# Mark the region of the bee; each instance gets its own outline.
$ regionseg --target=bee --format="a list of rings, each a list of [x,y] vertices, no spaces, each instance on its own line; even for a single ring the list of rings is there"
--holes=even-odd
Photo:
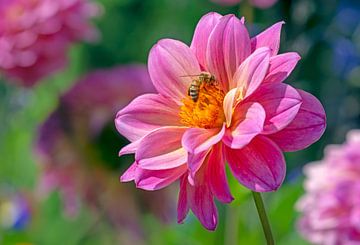
[[[188,89],[188,94],[194,102],[198,102],[197,101],[199,97],[200,88],[203,83],[214,84],[216,81],[215,76],[214,76],[207,72],[203,72],[198,75],[188,75],[191,77],[197,77],[197,79],[192,80],[192,81]],[[182,76],[185,77],[187,76]]]

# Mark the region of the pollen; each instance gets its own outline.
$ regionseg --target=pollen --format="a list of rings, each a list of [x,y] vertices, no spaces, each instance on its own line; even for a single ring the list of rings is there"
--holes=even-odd
[[[204,82],[200,86],[198,98],[195,103],[190,96],[185,97],[182,101],[183,104],[180,108],[179,116],[182,124],[186,126],[192,127],[207,128],[207,129],[221,127],[225,120],[223,109],[223,100],[225,95],[224,93],[217,84],[212,84]]]

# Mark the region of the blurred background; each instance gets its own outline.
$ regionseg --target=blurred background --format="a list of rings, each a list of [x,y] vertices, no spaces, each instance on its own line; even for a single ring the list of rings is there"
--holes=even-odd
[[[285,182],[278,192],[264,195],[269,217],[277,244],[308,244],[296,231],[297,214],[294,205],[303,192],[302,184],[303,180],[302,168],[305,164],[322,158],[325,145],[343,142],[347,131],[360,127],[360,2],[356,0],[280,0],[266,7],[244,0],[231,6],[218,4],[207,0],[100,0],[90,3],[74,0],[59,0],[55,7],[48,3],[41,11],[34,11],[34,7],[40,0],[26,1],[26,7],[18,9],[24,0],[0,0],[0,44],[0,244],[192,244],[264,244],[264,238],[250,192],[230,178],[231,187],[235,200],[230,206],[218,203],[220,222],[215,232],[206,231],[192,214],[180,225],[176,224],[177,184],[162,191],[150,192],[135,189],[133,183],[119,183],[118,177],[132,163],[132,157],[117,157],[119,149],[127,143],[116,131],[113,121],[117,111],[139,94],[153,91],[145,67],[149,50],[157,40],[167,37],[181,40],[189,44],[195,27],[201,16],[210,11],[246,17],[246,24],[252,36],[280,20],[284,20],[280,53],[295,50],[303,58],[286,82],[314,94],[323,104],[327,113],[328,127],[322,139],[304,151],[286,154],[288,168]],[[47,20],[46,25],[38,27],[35,38],[29,23],[35,19]],[[12,21],[28,11],[30,13],[22,23]],[[12,23],[21,24],[22,35],[12,35],[19,30]],[[20,52],[31,46],[30,53]]]

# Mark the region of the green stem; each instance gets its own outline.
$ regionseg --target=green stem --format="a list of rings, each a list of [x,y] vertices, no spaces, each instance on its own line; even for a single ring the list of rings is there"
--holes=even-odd
[[[268,245],[273,245],[275,244],[274,241],[270,226],[266,213],[263,201],[260,193],[256,192],[252,192],[254,200],[258,213],[262,226],[265,236],[266,240]]]
[[[227,206],[226,215],[226,220],[224,236],[224,244],[229,245],[237,245],[238,243],[238,238],[239,222],[240,210],[238,207],[234,207],[230,205]]]

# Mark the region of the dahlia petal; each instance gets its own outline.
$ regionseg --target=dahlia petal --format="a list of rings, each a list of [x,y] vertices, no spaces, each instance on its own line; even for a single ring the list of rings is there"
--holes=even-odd
[[[190,48],[192,49],[196,56],[201,66],[206,70],[207,70],[206,63],[206,53],[209,37],[211,33],[221,18],[223,16],[215,12],[210,12],[202,17],[198,23],[196,27]]]
[[[249,99],[250,101],[254,101],[258,102],[262,105],[266,112],[266,117],[263,132],[263,134],[272,134],[277,132],[281,130],[291,123],[297,114],[300,108],[302,101],[300,94],[294,88],[289,85],[282,83],[272,84],[262,85]]]
[[[276,133],[268,136],[284,151],[296,151],[301,150],[307,147],[315,142],[321,137],[325,130],[326,126],[326,117],[324,109],[319,100],[311,94],[306,92],[302,90],[297,90],[302,98],[302,104],[300,108],[298,113],[294,119],[287,127],[280,131]]]
[[[190,209],[192,210],[194,214],[199,220],[206,229],[211,230],[215,230],[217,225],[217,221],[218,215],[216,206],[213,199],[213,196],[208,185],[204,183],[204,173],[199,173],[196,178],[195,182],[195,186],[193,186],[188,183],[187,186],[187,197]]]
[[[250,54],[251,48],[249,35],[245,26],[238,18],[233,15],[226,15],[220,19],[220,21],[216,26],[210,36],[208,43],[206,58],[207,62],[207,67],[210,73],[214,74],[218,81],[221,83],[223,90],[227,91],[229,87],[229,83],[233,78],[235,72],[239,66]]]
[[[291,73],[301,58],[298,53],[294,52],[289,52],[283,54],[277,55],[270,58],[270,61],[269,70],[264,80],[264,83],[279,83],[284,81]]]
[[[225,124],[221,129],[217,128],[213,129],[195,128],[191,128],[187,130],[184,134],[182,139],[182,143],[183,147],[187,150],[188,154],[188,161],[187,161],[189,168],[190,172],[189,177],[189,182],[193,184],[193,178],[196,172],[199,170],[212,146],[218,143],[222,138],[225,132]]]
[[[136,150],[138,147],[141,140],[136,140],[138,141],[135,141],[123,147],[119,152],[119,156],[130,154],[132,154],[136,152]]]
[[[185,173],[181,178],[180,181],[180,187],[178,199],[177,216],[177,222],[182,224],[187,215],[189,211],[189,207],[187,197],[187,177]]]
[[[231,194],[229,186],[227,180],[225,170],[225,161],[222,146],[222,144],[216,144],[213,148],[209,155],[207,165],[207,174],[209,183],[211,191],[217,199],[224,203],[230,203],[234,199]]]
[[[195,176],[197,172],[202,166],[210,150],[206,150],[196,154],[190,153],[188,153],[188,157],[187,162],[189,170],[188,179],[188,180],[191,185],[195,185]]]
[[[187,129],[183,136],[182,140],[182,144],[185,149],[190,153],[194,153],[195,154],[208,150],[215,144],[219,142],[222,138],[225,132],[225,124],[221,129],[217,128],[212,129],[198,128],[191,128]]]
[[[241,184],[250,189],[257,192],[263,192],[274,191],[278,189],[284,180],[286,168],[284,157],[279,147],[265,136],[258,136],[252,140],[251,143],[241,149],[236,149],[226,148],[226,158],[229,164],[231,170],[234,175]]]
[[[165,127],[154,130],[143,138],[139,144],[135,154],[135,159],[137,162],[139,167],[143,169],[152,170],[158,170],[174,168],[182,165],[187,162],[187,151],[182,147],[181,142],[182,137],[187,128],[185,127]]]
[[[180,41],[169,39],[161,39],[150,51],[148,62],[148,68],[151,79],[158,92],[163,95],[174,99],[179,102],[180,102],[187,93],[188,87],[192,80],[191,75],[196,75],[201,73],[200,67],[195,55],[190,48]]]
[[[271,50],[269,55],[273,56],[277,54],[279,50],[280,44],[280,38],[282,26],[282,25],[286,23],[283,21],[281,21],[277,23],[268,28],[251,39],[251,48],[252,52],[261,47],[267,47]]]
[[[187,172],[187,168],[186,164],[182,164],[184,165],[170,169],[160,170],[148,170],[137,167],[135,174],[135,179],[136,187],[141,189],[148,190],[157,190],[165,187],[169,185],[178,179],[185,173]]]
[[[268,70],[269,65],[270,51],[268,47],[263,47],[258,49],[247,58],[240,66],[235,73],[233,81],[230,88],[236,87],[241,91],[240,95],[243,99],[249,96],[260,86],[263,81]]]
[[[128,139],[131,141],[135,141],[140,139],[147,134],[155,129],[165,126],[181,126],[178,114],[178,105],[173,101],[161,95],[155,94],[145,94],[134,99],[130,104],[120,111],[118,112],[115,120],[115,124],[118,131]]]
[[[223,105],[224,114],[226,121],[226,126],[228,127],[230,126],[232,121],[232,117],[236,103],[237,99],[239,96],[239,89],[237,88],[233,88],[235,89],[232,89],[226,94],[224,98]]]
[[[134,162],[124,173],[120,178],[121,183],[122,182],[126,182],[133,181],[135,178],[135,174],[137,166],[136,162]]]
[[[223,138],[223,142],[229,147],[235,149],[239,149],[243,147],[249,143],[254,137],[262,132],[266,115],[264,109],[261,104],[257,103],[249,102],[250,103],[239,104],[235,109],[233,116],[232,123],[231,127],[227,129],[225,134]]]

